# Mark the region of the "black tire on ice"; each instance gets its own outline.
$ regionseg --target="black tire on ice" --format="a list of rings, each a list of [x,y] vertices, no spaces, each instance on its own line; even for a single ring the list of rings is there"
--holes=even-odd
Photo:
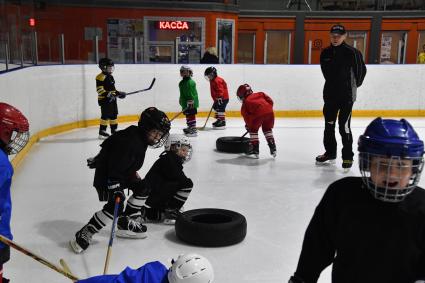
[[[245,217],[241,214],[237,212],[229,210],[212,208],[205,208],[186,211],[179,215],[175,224],[175,230],[178,238],[187,243],[198,246],[211,247],[216,247],[232,245],[243,241],[247,232],[247,222]]]
[[[226,137],[221,137],[216,140],[216,147],[217,151],[223,152],[234,153],[244,153],[247,151],[249,143],[249,138],[233,136],[230,136]]]

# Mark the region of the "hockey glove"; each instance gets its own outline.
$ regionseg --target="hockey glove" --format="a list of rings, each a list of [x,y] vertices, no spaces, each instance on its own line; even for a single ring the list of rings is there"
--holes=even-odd
[[[193,109],[194,107],[194,101],[192,100],[188,100],[187,103],[187,109]]]
[[[220,96],[218,99],[217,97],[217,105],[220,106],[223,104],[223,100]]]
[[[111,91],[110,93],[109,91],[106,97],[108,100],[108,102],[113,102],[116,98],[114,94],[115,93]]]
[[[118,96],[120,99],[124,99],[126,97],[127,93],[125,92],[120,91],[118,92]]]
[[[114,197],[114,200],[118,195],[121,199],[125,200],[125,195],[121,186],[120,182],[116,181],[114,181],[108,180],[108,184],[107,187],[109,195],[111,195],[111,193]]]
[[[90,157],[92,158],[88,158],[87,161],[87,166],[91,169],[97,168],[96,167],[96,157]]]

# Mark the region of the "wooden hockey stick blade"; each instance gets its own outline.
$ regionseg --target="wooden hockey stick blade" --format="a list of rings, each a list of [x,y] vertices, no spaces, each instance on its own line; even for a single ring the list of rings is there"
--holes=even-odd
[[[70,269],[68,265],[65,261],[65,260],[61,258],[59,261],[59,262],[62,267],[64,271],[74,276],[75,276]]]
[[[9,246],[19,251],[28,256],[52,269],[74,281],[78,281],[79,279],[73,275],[67,272],[58,266],[50,262],[42,257],[35,254],[29,250],[25,248],[24,248],[13,241],[8,239],[1,235],[0,236],[0,241]]]
[[[146,91],[151,90],[156,80],[156,78],[154,77],[149,87],[144,89],[139,90],[127,93],[126,95],[130,95]]]
[[[197,127],[198,130],[204,130],[211,115],[213,109],[214,103],[210,110],[206,120],[203,126],[201,127]]]

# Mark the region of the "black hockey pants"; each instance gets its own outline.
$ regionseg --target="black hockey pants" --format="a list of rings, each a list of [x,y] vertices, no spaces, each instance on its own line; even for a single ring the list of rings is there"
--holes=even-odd
[[[325,154],[332,157],[336,157],[337,149],[337,144],[335,136],[335,125],[338,117],[339,134],[340,133],[342,141],[342,160],[353,160],[354,152],[353,154],[352,147],[353,139],[351,129],[351,118],[352,112],[353,102],[349,101],[325,101],[323,109],[323,114],[325,119],[325,123],[324,136],[323,141],[325,149]]]

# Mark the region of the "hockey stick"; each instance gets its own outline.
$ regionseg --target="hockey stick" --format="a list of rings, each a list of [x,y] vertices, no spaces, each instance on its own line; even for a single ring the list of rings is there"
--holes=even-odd
[[[61,258],[59,262],[62,267],[64,271],[74,276],[75,276],[70,269],[68,265],[65,261],[65,260]],[[75,280],[74,282],[76,282]]]
[[[248,133],[248,131],[247,131],[240,137],[241,141]]]
[[[74,281],[78,281],[80,279],[75,276],[69,273],[58,266],[50,262],[42,257],[35,254],[29,250],[25,248],[24,248],[13,241],[8,239],[1,235],[0,236],[0,241],[9,246],[21,252],[26,255],[31,257],[37,261],[60,273],[70,279]]]
[[[109,261],[111,253],[112,247],[115,231],[115,227],[117,222],[118,214],[118,210],[120,203],[120,198],[118,195],[115,200],[114,215],[111,231],[110,236],[105,263],[104,270],[103,274],[105,275],[107,272],[109,264]]]
[[[174,120],[185,111],[188,109],[186,108],[184,109],[178,113],[174,116],[173,116],[171,120],[170,118],[170,122],[172,122]]]
[[[150,90],[153,86],[156,80],[156,78],[154,77],[149,87],[144,89],[139,90],[127,93],[126,95],[130,95],[146,91]]]
[[[204,130],[211,115],[213,109],[214,103],[213,106],[212,105],[206,120],[203,126],[199,128],[196,129],[200,130]]]

